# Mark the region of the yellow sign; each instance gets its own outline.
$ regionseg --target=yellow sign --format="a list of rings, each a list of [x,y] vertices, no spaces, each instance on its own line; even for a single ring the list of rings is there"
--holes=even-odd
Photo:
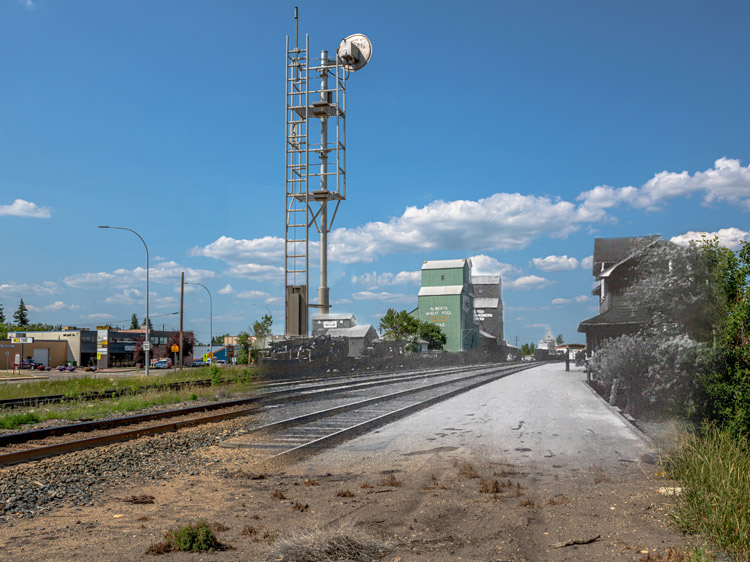
[[[212,358],[214,356],[213,352],[209,352],[208,355],[209,358]]]
[[[208,354],[203,354],[202,358],[204,362],[207,361],[208,361]]]
[[[102,354],[98,352],[97,355],[97,360],[101,360],[101,358]]]
[[[170,349],[171,349],[171,352],[175,353],[179,351],[179,347],[177,344],[173,344]]]

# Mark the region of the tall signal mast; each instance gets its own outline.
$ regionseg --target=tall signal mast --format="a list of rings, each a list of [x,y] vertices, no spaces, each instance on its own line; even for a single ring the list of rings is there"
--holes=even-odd
[[[322,314],[329,314],[330,306],[327,273],[328,236],[341,202],[346,199],[346,82],[350,73],[360,69],[369,62],[373,49],[368,38],[360,34],[351,35],[342,40],[333,59],[329,58],[328,51],[322,50],[318,59],[309,57],[309,35],[305,35],[304,49],[299,46],[298,10],[295,6],[295,45],[290,49],[290,38],[286,37],[286,139],[285,252],[285,336],[290,337],[307,337],[309,332],[308,310],[317,307]],[[310,231],[313,227],[320,235],[320,282],[317,305],[309,302],[309,275]],[[319,138],[311,129],[316,119],[320,121]],[[332,215],[329,221],[329,204],[334,205]]]

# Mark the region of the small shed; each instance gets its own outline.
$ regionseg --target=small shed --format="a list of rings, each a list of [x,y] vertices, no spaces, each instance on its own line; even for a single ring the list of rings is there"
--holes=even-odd
[[[346,338],[348,342],[348,357],[360,357],[365,353],[365,349],[372,346],[372,344],[378,337],[377,333],[371,324],[359,325],[348,328],[332,328],[327,330],[327,335],[334,338]]]

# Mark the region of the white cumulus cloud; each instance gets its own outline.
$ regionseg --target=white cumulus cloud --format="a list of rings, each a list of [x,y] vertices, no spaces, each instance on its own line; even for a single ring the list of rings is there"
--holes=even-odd
[[[591,255],[586,257],[581,260],[581,268],[586,269],[591,269],[593,265],[593,255]]]
[[[145,284],[146,276],[146,267],[137,267],[133,269],[118,269],[112,272],[91,272],[76,274],[65,277],[63,281],[67,286],[75,288],[94,288],[103,287],[128,288],[138,284]],[[149,278],[151,282],[168,284],[173,283],[179,284],[181,273],[185,272],[185,280],[191,282],[203,282],[214,277],[216,272],[208,270],[189,268],[185,267],[174,261],[164,261],[149,268]]]
[[[530,275],[526,276],[523,276],[511,281],[505,283],[505,288],[510,289],[524,290],[533,289],[540,289],[548,286],[554,283],[554,282],[545,278],[534,275]]]
[[[559,256],[550,255],[544,258],[532,258],[531,262],[536,268],[546,272],[557,271],[562,271],[573,270],[578,268],[579,263],[577,259],[573,257],[568,257],[567,255]]]
[[[408,283],[418,285],[421,283],[421,271],[402,271],[395,274],[388,272],[381,273],[379,274],[373,271],[372,273],[365,273],[361,275],[352,277],[351,281],[355,284],[359,284],[369,288],[378,288],[378,287]]]
[[[12,282],[0,284],[0,296],[13,296],[18,295],[22,297],[31,294],[40,296],[49,295],[60,293],[62,289],[57,283],[51,282],[44,282],[39,284],[19,283]]]
[[[225,274],[231,277],[252,279],[258,281],[272,282],[282,284],[284,279],[284,271],[283,267],[250,263],[235,265],[226,270]]]
[[[581,193],[577,198],[582,204],[583,210],[595,214],[624,203],[634,208],[655,211],[660,209],[667,200],[679,197],[688,197],[694,194],[702,195],[704,204],[723,202],[742,207],[750,212],[750,166],[743,167],[739,159],[719,158],[715,162],[713,167],[703,171],[697,171],[691,175],[688,171],[676,172],[663,171],[657,174],[640,187],[628,186],[619,188],[603,185]]]
[[[574,298],[575,302],[581,303],[586,302],[588,302],[591,298],[591,296],[587,295],[580,295]]]
[[[282,262],[284,257],[284,238],[269,236],[250,240],[233,238],[226,236],[222,236],[215,241],[203,247],[196,246],[190,250],[190,255],[208,257],[221,260],[231,264],[237,264],[256,262],[269,264]]]
[[[700,241],[704,236],[711,240],[716,237],[720,246],[733,250],[738,250],[741,246],[743,242],[750,242],[750,232],[744,231],[734,227],[731,227],[708,233],[709,232],[691,231],[671,238],[671,242],[684,246],[688,246],[691,241]]]
[[[227,295],[235,293],[234,292],[234,288],[230,285],[232,284],[227,284],[217,292],[222,295]]]
[[[269,297],[269,293],[261,291],[255,290],[248,291],[244,291],[237,293],[237,297],[245,299],[249,299]]]
[[[556,298],[551,301],[551,304],[558,305],[571,303],[572,302],[570,299],[564,298]]]
[[[76,310],[80,308],[80,306],[67,304],[62,301],[55,301],[54,303],[47,305],[39,307],[34,306],[30,304],[26,306],[30,311],[39,312],[51,311],[70,310]]]
[[[352,298],[356,300],[372,300],[390,303],[407,303],[416,302],[417,298],[417,293],[411,294],[412,295],[384,292],[361,291],[363,292],[356,292],[352,294]]]
[[[0,216],[14,216],[28,218],[51,218],[51,212],[48,207],[38,207],[35,203],[20,199],[16,199],[11,205],[0,205]]]
[[[510,277],[520,275],[521,270],[515,266],[501,262],[494,258],[483,254],[471,256],[472,270],[471,268],[472,275],[500,275],[504,282],[506,276]]]

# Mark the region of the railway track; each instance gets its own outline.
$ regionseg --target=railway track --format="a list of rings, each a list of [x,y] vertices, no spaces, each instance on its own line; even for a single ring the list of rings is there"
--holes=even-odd
[[[280,420],[251,429],[245,434],[276,431],[337,416],[335,436],[322,436],[316,433],[314,439],[307,443],[296,443],[290,449],[297,449],[296,453],[281,451],[275,457],[298,455],[318,447],[327,446],[373,427],[377,422],[382,424],[468,389],[529,367],[504,365],[408,371],[396,374],[352,377],[343,376],[336,380],[312,381],[268,385],[258,396],[190,408],[90,422],[0,436],[0,466],[22,463],[79,450],[130,440],[143,436],[175,431],[182,428],[266,412],[282,404],[297,404],[302,401],[337,401],[336,405],[301,416]],[[345,431],[338,427],[344,420],[341,416],[352,411],[366,412],[375,408],[378,402],[396,405],[396,409],[389,412],[367,413],[369,420],[345,427]],[[373,394],[378,388],[395,387],[399,385],[408,387],[400,390],[382,393],[374,398],[345,403],[347,394],[366,393]],[[406,406],[397,402],[419,392],[432,392],[434,396],[428,396]],[[69,437],[83,431],[96,433],[84,439],[73,439]],[[443,392],[436,390],[452,385]]]

